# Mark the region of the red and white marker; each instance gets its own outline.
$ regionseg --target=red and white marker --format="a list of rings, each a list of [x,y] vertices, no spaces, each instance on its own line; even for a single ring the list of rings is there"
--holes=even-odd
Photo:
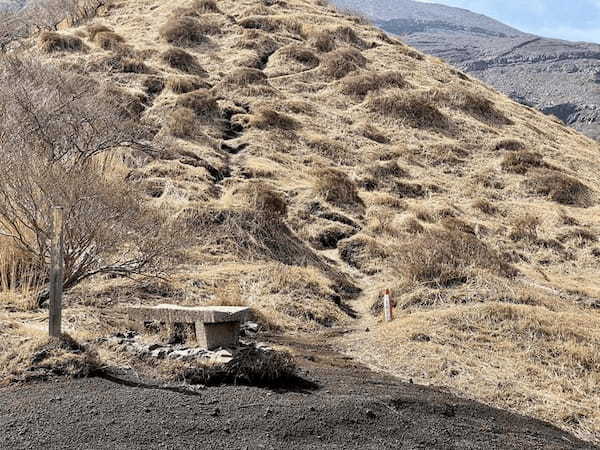
[[[388,322],[392,321],[392,308],[390,296],[390,290],[386,288],[384,296],[384,307],[385,321]]]

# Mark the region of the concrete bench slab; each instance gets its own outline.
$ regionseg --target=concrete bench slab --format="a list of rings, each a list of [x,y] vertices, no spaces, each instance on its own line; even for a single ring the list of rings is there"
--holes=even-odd
[[[165,304],[151,307],[145,306],[133,306],[128,308],[128,319],[137,324],[142,324],[149,321],[158,321],[170,324],[181,323],[190,323],[195,325],[196,337],[199,345],[211,350],[220,347],[237,346],[239,338],[240,323],[246,320],[251,308],[243,307],[221,306],[207,306],[191,307]]]

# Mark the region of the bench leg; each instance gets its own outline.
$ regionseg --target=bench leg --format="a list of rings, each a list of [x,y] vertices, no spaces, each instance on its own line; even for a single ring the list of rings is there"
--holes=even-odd
[[[240,322],[208,323],[200,322],[196,322],[195,325],[197,342],[199,346],[211,350],[220,347],[228,347],[237,346],[239,342],[240,326]]]

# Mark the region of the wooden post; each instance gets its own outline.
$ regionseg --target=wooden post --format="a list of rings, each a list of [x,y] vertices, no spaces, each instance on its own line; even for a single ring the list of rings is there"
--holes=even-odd
[[[386,288],[384,296],[384,307],[385,321],[388,322],[392,321],[392,309],[390,295],[390,290]]]
[[[61,327],[62,313],[63,280],[64,274],[63,245],[63,207],[52,207],[52,214],[51,259],[50,263],[49,286],[49,333],[50,337],[60,337],[62,333]]]

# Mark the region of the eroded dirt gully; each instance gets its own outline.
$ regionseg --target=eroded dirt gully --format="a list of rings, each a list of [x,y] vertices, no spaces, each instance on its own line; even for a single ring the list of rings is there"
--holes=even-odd
[[[397,379],[373,372],[350,358],[334,351],[326,342],[334,342],[344,330],[337,330],[311,338],[272,337],[268,340],[291,348],[306,379],[316,384],[274,389],[238,386],[227,386],[203,389],[192,395],[165,390],[132,387],[98,378],[75,380],[57,379],[51,382],[14,386],[0,390],[0,449],[184,449],[200,448],[223,449],[567,449],[595,448],[543,422],[495,409],[430,388],[401,382]]]

